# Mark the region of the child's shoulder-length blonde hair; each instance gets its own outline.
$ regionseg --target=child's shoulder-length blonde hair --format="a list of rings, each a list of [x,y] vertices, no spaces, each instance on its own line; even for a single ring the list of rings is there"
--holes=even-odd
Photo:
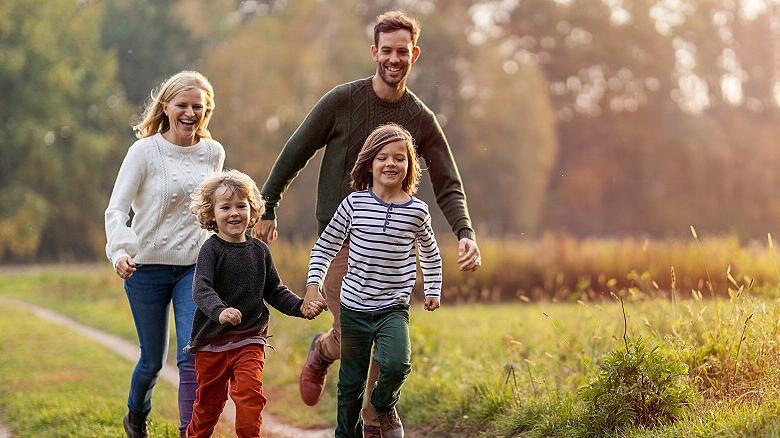
[[[402,183],[402,190],[411,196],[417,192],[421,175],[421,170],[417,158],[416,148],[411,134],[403,127],[394,123],[389,123],[380,126],[373,130],[366,139],[351,172],[351,185],[354,190],[364,190],[372,186],[373,182],[371,170],[372,162],[384,146],[396,141],[403,141],[406,145],[408,165],[407,173]]]
[[[201,227],[210,231],[218,231],[214,213],[215,193],[222,187],[229,191],[231,197],[236,195],[240,198],[247,198],[250,208],[249,227],[254,226],[265,210],[265,206],[256,183],[248,175],[236,170],[230,170],[213,174],[205,179],[193,192],[190,210],[197,218]]]
[[[205,76],[195,71],[181,71],[168,78],[156,89],[152,90],[150,99],[147,101],[139,122],[133,128],[138,138],[143,138],[168,131],[170,127],[170,123],[163,109],[164,104],[169,102],[179,93],[193,89],[202,89],[204,96],[204,113],[196,131],[197,138],[212,138],[207,128],[215,106],[213,87]]]

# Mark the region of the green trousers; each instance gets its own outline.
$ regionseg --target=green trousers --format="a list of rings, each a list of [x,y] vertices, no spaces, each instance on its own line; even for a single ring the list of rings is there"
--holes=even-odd
[[[395,406],[399,399],[401,387],[411,370],[411,349],[409,333],[409,306],[400,304],[390,308],[371,312],[358,312],[340,306],[341,344],[341,359],[338,386],[338,405],[336,437],[362,437],[362,423],[360,417],[368,370],[371,359],[372,345],[376,344],[375,357],[379,365],[380,374],[371,398],[371,402],[378,413],[386,413]]]

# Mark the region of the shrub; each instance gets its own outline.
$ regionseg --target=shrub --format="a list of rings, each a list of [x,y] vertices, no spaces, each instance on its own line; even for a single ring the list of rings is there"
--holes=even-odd
[[[664,357],[656,347],[648,351],[642,341],[626,342],[626,349],[617,350],[607,356],[601,366],[601,371],[597,379],[581,389],[581,394],[586,406],[586,420],[591,432],[599,434],[609,433],[628,426],[654,427],[664,423],[671,423],[682,415],[684,411],[694,403],[696,396],[687,381],[687,368],[684,364]]]

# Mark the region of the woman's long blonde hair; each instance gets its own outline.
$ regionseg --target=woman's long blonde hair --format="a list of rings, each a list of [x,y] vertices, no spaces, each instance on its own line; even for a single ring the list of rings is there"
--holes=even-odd
[[[207,78],[199,72],[193,71],[181,71],[167,79],[156,89],[151,91],[151,98],[147,103],[142,114],[140,122],[133,126],[138,138],[142,138],[165,132],[170,129],[169,121],[163,110],[163,104],[170,102],[179,92],[195,89],[201,89],[204,93],[204,114],[196,130],[196,138],[212,138],[207,128],[215,106],[213,88]]]

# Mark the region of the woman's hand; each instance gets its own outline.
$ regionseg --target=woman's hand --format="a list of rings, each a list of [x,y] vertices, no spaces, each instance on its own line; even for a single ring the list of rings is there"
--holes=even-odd
[[[137,268],[136,264],[131,257],[127,256],[123,256],[118,259],[115,268],[116,272],[119,277],[126,280],[131,277]]]
[[[228,307],[219,314],[219,320],[220,324],[224,324],[229,323],[233,325],[237,325],[241,323],[242,316],[241,312],[237,309],[230,307]]]
[[[436,297],[426,297],[425,300],[424,305],[424,309],[431,312],[436,310],[436,309],[440,307],[440,299]]]

